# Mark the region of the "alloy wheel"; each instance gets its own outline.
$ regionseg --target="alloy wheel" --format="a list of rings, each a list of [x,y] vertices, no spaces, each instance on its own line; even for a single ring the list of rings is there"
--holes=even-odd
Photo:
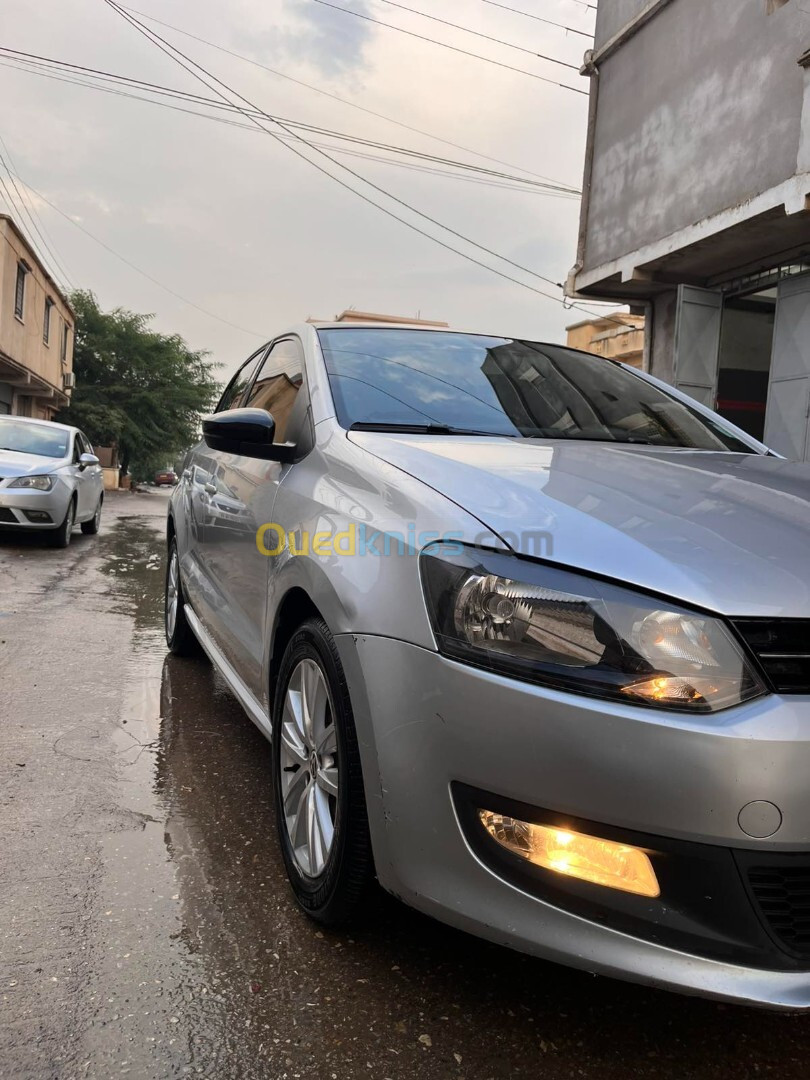
[[[307,877],[315,878],[324,871],[334,843],[339,779],[337,752],[337,737],[331,700],[324,673],[315,661],[307,658],[300,661],[291,674],[286,690],[279,734],[281,799],[288,837],[299,870]]]
[[[166,589],[166,633],[169,640],[173,637],[176,625],[179,599],[179,569],[177,552],[174,548],[170,561]]]

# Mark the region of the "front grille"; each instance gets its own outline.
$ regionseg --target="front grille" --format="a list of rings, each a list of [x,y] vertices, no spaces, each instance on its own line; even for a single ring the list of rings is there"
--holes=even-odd
[[[0,507],[0,523],[9,523],[18,524],[17,519],[10,509]]]
[[[757,657],[768,679],[775,690],[782,693],[810,693],[810,619],[745,619],[734,621],[734,626]]]
[[[799,958],[810,959],[810,864],[805,856],[798,856],[795,864],[785,861],[791,857],[786,855],[780,863],[770,862],[767,866],[753,865],[748,868],[748,878],[752,893],[767,924],[773,934],[786,950]]]

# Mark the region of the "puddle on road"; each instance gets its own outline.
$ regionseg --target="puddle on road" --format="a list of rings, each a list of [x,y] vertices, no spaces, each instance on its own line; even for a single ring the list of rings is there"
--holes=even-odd
[[[88,988],[95,1019],[85,1034],[88,1076],[166,1077],[198,1074],[216,1080],[319,1078],[326,1080],[437,1078],[484,1080],[585,1076],[715,1077],[723,1072],[705,1058],[710,1039],[732,1075],[747,1074],[753,1061],[783,1077],[802,1075],[803,1048],[796,1045],[795,1071],[783,1053],[801,1031],[784,1018],[732,1009],[590,977],[497,948],[437,924],[384,897],[353,932],[323,932],[299,913],[291,900],[274,837],[269,747],[207,661],[167,656],[162,630],[163,577],[162,542],[148,522],[129,518],[105,537],[104,566],[116,608],[133,616],[134,634],[116,743],[120,765],[120,807],[130,826],[107,837],[100,923],[94,948],[97,981]]]

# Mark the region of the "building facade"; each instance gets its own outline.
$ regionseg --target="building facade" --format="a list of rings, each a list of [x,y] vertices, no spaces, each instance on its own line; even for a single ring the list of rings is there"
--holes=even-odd
[[[630,302],[631,311],[647,312],[649,369],[728,417],[787,457],[810,460],[810,4],[797,0],[599,0],[594,50],[587,54],[583,73],[590,78],[591,93],[583,202],[577,258],[567,286],[570,295]]]
[[[358,311],[354,309],[346,309],[340,314],[335,316],[334,322],[351,323],[360,323],[369,322],[396,325],[418,326],[440,328],[448,328],[448,322],[424,320],[418,317],[414,318],[409,317]],[[327,320],[309,318],[307,322],[322,322]]]
[[[73,341],[75,315],[68,301],[32,250],[21,231],[8,216],[0,214],[0,413],[51,419],[58,410],[68,404],[73,382]]]
[[[597,317],[572,324],[566,328],[567,338],[566,344],[570,347],[624,363],[630,366],[641,369],[644,365],[645,337],[645,316],[622,313],[617,313],[607,317],[601,318]]]

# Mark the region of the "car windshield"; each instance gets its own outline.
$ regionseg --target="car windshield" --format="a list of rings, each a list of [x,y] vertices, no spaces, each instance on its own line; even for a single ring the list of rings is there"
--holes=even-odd
[[[340,424],[347,428],[409,430],[451,435],[469,432],[519,438],[592,440],[721,451],[754,452],[718,417],[707,418],[640,376],[612,362],[562,347],[515,339],[433,331],[346,327],[318,331]]]
[[[42,424],[20,422],[13,419],[0,418],[0,451],[4,450],[52,458],[62,458],[66,456],[69,437],[67,430]]]

